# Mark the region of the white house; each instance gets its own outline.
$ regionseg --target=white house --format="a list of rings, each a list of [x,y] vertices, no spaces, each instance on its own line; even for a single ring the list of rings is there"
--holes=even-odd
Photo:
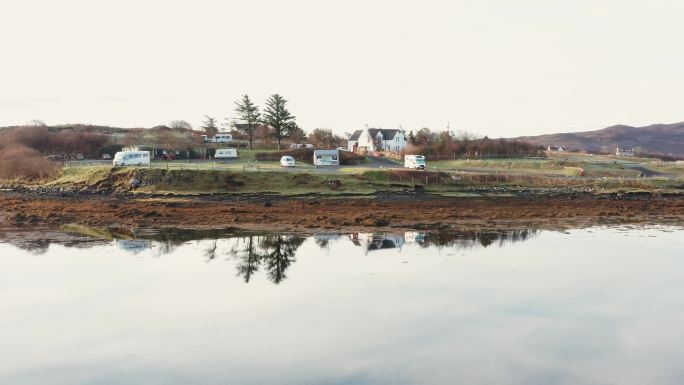
[[[348,144],[347,149],[352,152],[356,152],[360,147],[365,147],[366,151],[401,151],[408,145],[408,139],[406,134],[403,130],[397,129],[388,129],[366,128],[362,130],[356,130],[348,140]]]
[[[634,149],[630,148],[625,148],[617,147],[616,150],[615,154],[616,156],[629,157],[634,157],[635,155]]]

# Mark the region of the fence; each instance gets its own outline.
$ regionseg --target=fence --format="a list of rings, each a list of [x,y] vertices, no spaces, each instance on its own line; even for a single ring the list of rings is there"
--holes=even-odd
[[[396,171],[387,170],[385,171],[375,171],[357,174],[357,178],[372,181],[406,184],[443,185],[500,185],[544,187],[559,187],[605,185],[618,185],[624,187],[641,187],[644,182],[656,180],[678,182],[680,179],[660,176],[644,178],[608,177],[553,176],[540,174],[536,175],[517,173],[505,173],[501,172],[487,173],[442,171],[406,171],[402,170]]]

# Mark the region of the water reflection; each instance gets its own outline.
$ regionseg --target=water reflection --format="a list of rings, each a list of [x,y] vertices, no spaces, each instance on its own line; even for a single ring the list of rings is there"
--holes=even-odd
[[[237,260],[237,275],[243,278],[247,284],[254,274],[263,266],[269,278],[273,283],[277,284],[286,278],[286,271],[290,265],[296,261],[295,257],[297,249],[304,243],[305,239],[304,237],[290,235],[267,235],[261,236],[249,235],[251,236],[239,237],[229,252],[231,256]]]
[[[3,234],[0,246],[0,339],[6,354],[0,367],[0,384],[42,385],[56,382],[72,384],[379,384],[599,384],[603,383],[680,384],[683,377],[680,361],[684,299],[682,228],[600,228],[566,231],[515,229],[452,231],[365,232],[352,234],[322,233],[313,235],[249,233],[226,230],[218,232],[178,232],[122,234],[120,239],[86,240],[85,236],[44,232],[45,240],[34,244],[48,253],[37,258],[10,245],[31,234]],[[72,249],[88,245],[92,250]]]
[[[297,251],[306,240],[307,236],[288,234],[268,234],[239,232],[233,229],[213,230],[196,230],[167,229],[160,231],[134,232],[111,232],[112,237],[123,237],[110,241],[95,239],[72,233],[65,237],[54,236],[38,239],[10,237],[2,241],[36,253],[45,253],[53,242],[69,247],[91,247],[104,244],[113,243],[117,248],[133,255],[144,256],[146,252],[154,250],[153,255],[162,256],[173,252],[183,245],[195,242],[205,263],[220,259],[235,261],[238,276],[248,283],[258,271],[263,271],[271,282],[278,284],[287,278],[287,270],[296,260]],[[330,233],[319,233],[311,236],[315,245],[324,250],[352,245],[362,248],[365,254],[391,249],[401,249],[406,247],[466,249],[496,245],[503,246],[509,243],[524,241],[534,237],[540,232],[535,229],[504,229],[506,230],[470,231],[450,231],[446,230],[429,232],[414,231],[398,232],[361,232],[348,234]],[[103,229],[97,229],[97,233],[104,233]]]
[[[349,234],[349,238],[354,245],[364,248],[368,252],[385,249],[401,248],[406,244],[415,244],[425,247],[468,249],[476,247],[486,247],[494,245],[503,246],[508,243],[520,242],[533,238],[540,232],[536,229],[509,229],[505,230],[473,231],[451,231],[425,232],[411,231],[399,233],[389,233],[379,232]]]

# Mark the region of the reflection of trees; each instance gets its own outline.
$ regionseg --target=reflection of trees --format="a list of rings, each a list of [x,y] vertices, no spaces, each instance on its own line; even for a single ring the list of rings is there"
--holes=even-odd
[[[239,259],[237,266],[238,276],[242,276],[247,284],[251,280],[252,275],[258,271],[259,266],[262,256],[258,251],[256,245],[255,236],[250,236],[237,239],[239,244],[230,251],[231,255]],[[243,247],[240,246],[244,243]]]
[[[251,236],[240,238],[237,245],[231,251],[231,255],[239,259],[237,266],[238,275],[244,278],[245,282],[249,282],[253,274],[263,265],[271,281],[277,284],[287,278],[286,271],[290,265],[296,261],[295,256],[297,249],[301,246],[305,239],[301,237],[285,235],[266,235],[262,236]]]
[[[304,241],[304,238],[289,236],[270,235],[264,237],[261,241],[261,246],[264,250],[265,254],[264,260],[269,277],[276,285],[286,278],[285,271],[295,260],[295,255],[296,251]]]
[[[22,229],[16,230],[0,231],[0,239],[2,243],[8,244],[34,255],[41,255],[47,253],[52,243],[71,248],[89,248],[95,246],[109,244],[108,240],[78,236],[43,228],[32,228],[30,229]]]
[[[428,233],[425,241],[420,245],[423,247],[435,246],[440,247],[472,248],[479,247],[487,247],[494,244],[501,246],[510,243],[525,241],[538,235],[539,230],[533,229],[508,229],[504,230],[466,231],[452,232],[454,231],[445,231],[432,233]]]
[[[217,248],[218,239],[215,238],[210,244],[210,246],[204,249],[203,253],[206,258],[207,258],[207,262],[209,262],[214,259],[216,258]]]
[[[34,255],[39,255],[44,254],[48,251],[51,241],[44,239],[32,239],[34,240],[29,240],[17,242],[7,242],[22,250],[24,250]]]
[[[401,247],[406,243],[415,243],[424,248],[435,247],[448,247],[462,249],[481,247],[487,247],[494,244],[503,245],[527,240],[537,235],[540,230],[532,229],[507,229],[505,230],[476,230],[460,231],[448,230],[428,232],[382,233],[356,233],[350,234],[350,240],[357,246],[363,247],[368,251]]]
[[[159,231],[147,236],[142,236],[142,238],[155,241],[159,248],[158,254],[163,255],[171,253],[178,247],[189,241],[208,239],[218,240],[217,239],[229,237],[231,233],[229,230],[191,230],[170,228]],[[209,261],[216,257],[216,243],[214,241],[213,250],[208,249],[203,252]]]

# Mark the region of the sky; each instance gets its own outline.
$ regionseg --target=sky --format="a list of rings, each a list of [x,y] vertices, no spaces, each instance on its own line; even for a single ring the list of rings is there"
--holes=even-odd
[[[684,2],[677,0],[539,0],[403,1],[357,0],[145,1],[70,1],[0,0],[0,126],[22,124],[37,118],[49,124],[86,123],[129,127],[149,127],[181,118],[198,127],[206,114],[223,120],[234,118],[234,102],[246,93],[261,106],[273,92],[283,95],[302,129],[328,128],[341,135],[368,126],[411,129],[458,130],[501,137],[597,129],[616,124],[642,125],[684,121],[681,93],[684,88]]]

